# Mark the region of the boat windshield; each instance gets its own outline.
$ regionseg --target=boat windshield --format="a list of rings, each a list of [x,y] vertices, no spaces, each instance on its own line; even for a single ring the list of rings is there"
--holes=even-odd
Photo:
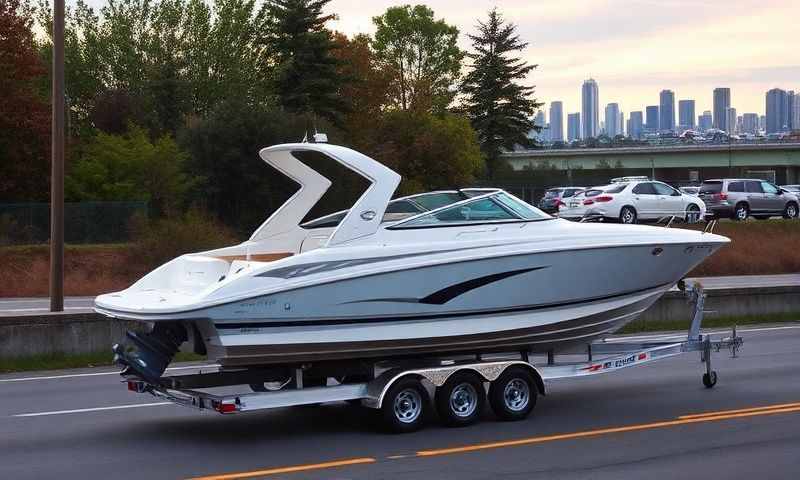
[[[415,217],[388,228],[417,228],[424,227],[481,223],[527,221],[550,219],[551,217],[520,200],[504,192],[500,192],[492,195],[474,198],[421,215]]]

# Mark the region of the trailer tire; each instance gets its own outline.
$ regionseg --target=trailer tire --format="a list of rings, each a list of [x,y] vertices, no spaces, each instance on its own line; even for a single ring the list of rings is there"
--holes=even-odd
[[[702,379],[703,383],[706,388],[712,388],[716,385],[718,378],[717,372],[712,370],[710,373],[704,373]]]
[[[485,406],[486,393],[483,384],[483,380],[477,373],[470,371],[458,371],[451,375],[445,383],[436,389],[435,400],[437,411],[443,424],[449,427],[461,427],[473,424],[479,421]]]
[[[528,369],[513,366],[506,369],[495,381],[491,382],[489,390],[489,400],[492,410],[499,419],[506,421],[512,421],[521,420],[527,417],[534,407],[536,403],[538,387],[536,380]]]
[[[397,380],[384,395],[380,412],[383,426],[393,433],[409,433],[420,429],[424,424],[425,414],[429,404],[427,391],[417,377],[406,377]]]

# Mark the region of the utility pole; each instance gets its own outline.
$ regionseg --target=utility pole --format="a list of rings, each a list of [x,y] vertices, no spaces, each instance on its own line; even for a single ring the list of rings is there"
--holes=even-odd
[[[64,37],[65,11],[64,0],[54,0],[53,35],[52,124],[51,195],[51,224],[50,247],[50,312],[63,312],[64,300],[63,284],[64,280],[64,152],[65,146],[64,45]]]

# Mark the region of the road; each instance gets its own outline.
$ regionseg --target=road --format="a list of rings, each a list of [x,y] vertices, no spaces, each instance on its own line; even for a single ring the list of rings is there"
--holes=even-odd
[[[758,275],[707,277],[688,280],[700,280],[707,290],[730,288],[770,287],[779,286],[793,286],[800,285],[800,274],[782,274],[778,275]],[[13,316],[37,314],[46,314],[49,310],[49,298],[0,298],[0,316]],[[72,313],[91,313],[95,296],[85,297],[66,297],[65,302],[65,311]]]
[[[247,478],[450,479],[626,479],[686,477],[775,479],[797,478],[800,463],[800,326],[741,330],[746,343],[737,360],[722,352],[714,357],[720,380],[715,389],[705,389],[700,382],[701,366],[693,353],[606,375],[551,383],[530,419],[514,423],[498,422],[487,412],[482,423],[463,429],[445,429],[430,417],[427,429],[408,435],[387,435],[374,429],[368,411],[344,403],[224,416],[161,404],[156,398],[127,392],[114,373],[106,369],[0,376],[0,478],[18,479],[49,478],[179,479],[205,476],[220,480]],[[710,412],[709,416],[685,417]]]

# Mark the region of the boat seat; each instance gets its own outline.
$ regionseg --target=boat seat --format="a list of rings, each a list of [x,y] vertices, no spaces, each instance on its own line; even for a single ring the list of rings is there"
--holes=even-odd
[[[291,252],[274,252],[272,253],[258,253],[247,255],[235,255],[215,256],[214,258],[229,262],[233,262],[238,260],[262,262],[271,262],[295,255]]]
[[[229,262],[213,257],[188,255],[184,257],[180,263],[180,268],[174,273],[173,280],[173,285],[177,286],[179,290],[200,290],[215,282],[228,273],[230,266]]]

